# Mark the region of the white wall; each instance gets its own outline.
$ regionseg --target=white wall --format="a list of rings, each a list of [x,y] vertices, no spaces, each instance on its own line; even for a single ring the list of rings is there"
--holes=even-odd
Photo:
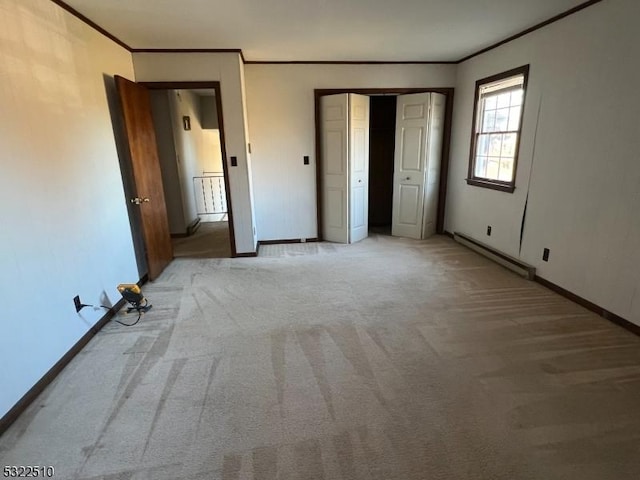
[[[133,79],[132,55],[47,0],[3,0],[0,4],[0,106],[0,148],[2,167],[0,178],[0,290],[2,309],[0,324],[0,416],[4,415],[101,317],[105,311],[87,308],[76,314],[72,299],[78,293],[84,303],[116,302],[120,297],[115,288],[118,283],[138,281],[138,275],[113,130],[107,100],[104,75],[118,74]]]
[[[221,148],[220,131],[218,128],[218,122],[216,108],[216,101],[215,96],[202,96],[200,99],[200,109],[202,117],[203,157],[203,171],[208,175],[212,173],[223,174],[222,152]],[[202,222],[222,221],[227,219],[227,214],[206,214],[200,216]]]
[[[464,232],[537,267],[539,275],[611,311],[640,325],[640,133],[640,63],[640,31],[636,22],[640,16],[640,4],[635,0],[617,0],[599,3],[569,17],[460,65],[457,82],[446,222],[446,230]],[[508,194],[466,185],[475,80],[524,64],[531,65],[515,194]],[[528,203],[522,251],[519,252],[520,229],[527,193]],[[551,251],[549,263],[541,262],[542,251],[546,246]],[[485,231],[488,224],[493,226],[492,237],[486,237]]]
[[[184,218],[183,233],[186,232],[187,226],[193,223],[198,217],[197,206],[195,197],[193,177],[202,176],[204,169],[204,150],[202,130],[200,122],[199,97],[189,90],[174,90],[169,93],[170,107],[172,115],[173,134],[176,147],[177,160],[182,194],[182,201]],[[185,130],[183,124],[183,116],[189,116],[191,130]]]
[[[250,188],[250,163],[247,151],[247,141],[246,120],[244,112],[242,74],[243,66],[239,54],[235,53],[133,53],[133,59],[137,81],[221,81],[221,97],[229,177],[229,189],[232,199],[234,227],[237,253],[255,252],[256,248]],[[237,156],[239,166],[231,167],[230,156]]]
[[[204,129],[202,131],[204,147],[203,152],[204,171],[210,173],[223,173],[220,137],[220,131],[217,129]]]
[[[208,172],[223,173],[219,125],[217,116],[216,101],[215,96],[207,95],[199,97],[203,143],[203,149],[202,153],[203,159],[203,168],[204,172]]]
[[[252,165],[258,239],[263,240],[313,238],[317,237],[315,140],[314,89],[339,88],[352,88],[453,87],[455,83],[456,65],[311,65],[250,64],[245,66],[248,114],[251,129]],[[310,158],[310,165],[303,165],[303,158],[307,154]]]
[[[214,95],[204,95],[199,97],[200,104],[201,120],[202,127],[205,129],[213,129],[217,130],[219,128],[217,115],[216,100]]]

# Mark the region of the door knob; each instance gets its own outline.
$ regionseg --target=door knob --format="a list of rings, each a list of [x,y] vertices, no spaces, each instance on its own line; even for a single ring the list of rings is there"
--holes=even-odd
[[[142,198],[138,197],[136,197],[131,199],[130,198],[130,202],[134,204],[139,205],[143,203],[147,203],[151,200],[147,197]]]
[[[360,179],[359,178],[358,183],[362,183],[362,179]]]
[[[410,178],[412,177],[406,177],[405,180],[407,180],[407,181],[412,179]]]

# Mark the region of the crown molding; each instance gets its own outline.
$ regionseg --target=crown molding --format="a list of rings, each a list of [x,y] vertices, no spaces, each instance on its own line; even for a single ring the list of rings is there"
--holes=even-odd
[[[382,61],[360,60],[338,61],[325,60],[327,61],[309,60],[275,61],[261,60],[249,60],[244,62],[245,64],[264,65],[389,65],[400,64],[404,65],[411,64],[443,64],[447,65],[452,64],[457,64],[457,61],[422,61],[418,60],[414,61]]]
[[[239,54],[243,62],[243,63],[247,63],[245,59],[244,55],[241,49],[224,49],[202,48],[133,48],[129,50],[133,53],[235,53]]]
[[[50,0],[60,7],[131,53],[238,53],[244,64],[265,65],[408,65],[412,64],[423,65],[451,65],[459,64],[504,45],[556,22],[603,1],[604,0],[589,0],[570,9],[500,41],[457,60],[447,61],[378,61],[355,60],[351,61],[324,61],[306,60],[284,61],[252,60],[246,60],[242,49],[221,49],[199,48],[182,49],[160,48],[133,48],[61,0]]]
[[[50,0],[55,4],[80,20],[100,33],[113,41],[120,46],[124,48],[130,52],[132,51],[131,47],[117,37],[106,30],[61,0]]]
[[[455,63],[459,64],[485,53],[538,30],[565,18],[598,3],[602,2],[604,0],[589,0],[555,16],[535,25],[507,38],[462,58]]]

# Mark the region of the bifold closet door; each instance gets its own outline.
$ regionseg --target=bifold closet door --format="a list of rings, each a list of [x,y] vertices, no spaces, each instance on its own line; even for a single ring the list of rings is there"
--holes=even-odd
[[[368,187],[369,155],[369,97],[353,94],[324,95],[321,99],[322,183],[322,228],[324,240],[340,243],[352,243],[366,238],[368,231]]]
[[[369,187],[369,156],[370,100],[368,96],[353,94],[349,94],[349,178],[350,188],[349,197],[350,213],[349,217],[350,237],[349,243],[354,243],[362,240],[368,236],[368,209]]]
[[[394,173],[392,235],[417,239],[425,238],[435,232],[435,221],[437,213],[438,185],[441,159],[442,133],[445,99],[444,95],[432,93],[419,93],[398,96],[396,123],[396,142],[394,160]]]

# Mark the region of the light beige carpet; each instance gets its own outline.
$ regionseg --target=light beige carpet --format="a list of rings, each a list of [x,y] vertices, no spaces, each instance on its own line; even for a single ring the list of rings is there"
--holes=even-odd
[[[420,242],[374,235],[358,244],[349,246],[321,243],[263,246],[259,259],[176,259],[158,281],[143,288],[154,307],[136,327],[127,328],[111,322],[0,440],[0,465],[54,465],[60,479],[108,480],[245,479],[403,480],[640,479],[640,339],[534,283],[530,283],[443,237]]]

